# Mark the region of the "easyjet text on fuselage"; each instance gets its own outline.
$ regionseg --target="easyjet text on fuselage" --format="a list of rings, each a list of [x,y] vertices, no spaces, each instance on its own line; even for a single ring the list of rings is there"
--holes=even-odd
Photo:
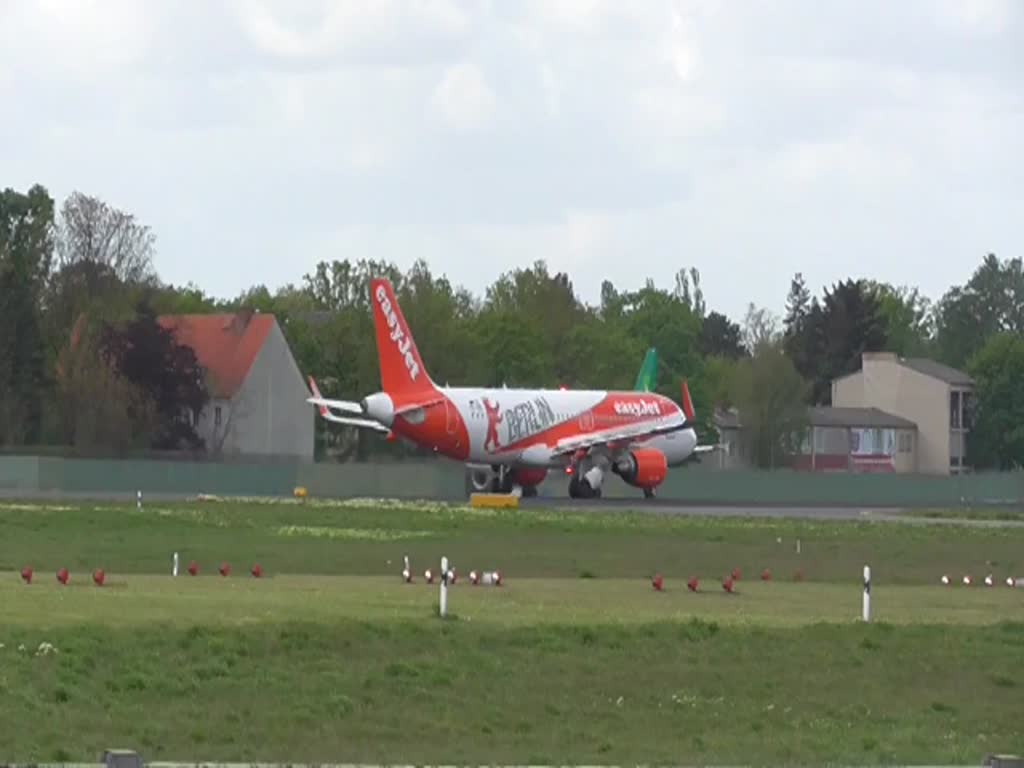
[[[621,415],[639,416],[658,415],[662,415],[660,404],[654,401],[640,400],[638,401],[617,401],[613,404],[613,408],[616,414]]]

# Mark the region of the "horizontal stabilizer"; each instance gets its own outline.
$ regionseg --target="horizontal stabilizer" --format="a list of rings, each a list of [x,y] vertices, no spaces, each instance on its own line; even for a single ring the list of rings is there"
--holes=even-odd
[[[383,425],[373,420],[347,417],[341,417],[328,412],[321,416],[326,420],[335,423],[344,425],[370,429],[382,433],[390,433],[389,429]]]
[[[325,408],[338,410],[356,414],[363,414],[363,409],[359,403],[348,401],[329,399],[321,397],[309,397],[306,402],[319,406],[321,411],[321,415],[325,415],[324,410]]]

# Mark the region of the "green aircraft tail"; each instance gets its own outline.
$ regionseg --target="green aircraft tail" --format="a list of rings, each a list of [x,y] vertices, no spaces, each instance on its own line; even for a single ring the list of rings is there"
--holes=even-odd
[[[657,353],[655,348],[650,348],[647,352],[637,377],[634,387],[634,391],[654,391],[657,371]]]

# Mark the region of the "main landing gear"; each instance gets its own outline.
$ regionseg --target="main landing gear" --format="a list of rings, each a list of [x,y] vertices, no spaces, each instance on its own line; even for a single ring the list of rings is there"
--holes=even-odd
[[[579,498],[583,499],[601,498],[602,490],[603,470],[598,466],[593,467],[581,475],[578,464],[574,469],[569,485],[569,497],[575,499]]]

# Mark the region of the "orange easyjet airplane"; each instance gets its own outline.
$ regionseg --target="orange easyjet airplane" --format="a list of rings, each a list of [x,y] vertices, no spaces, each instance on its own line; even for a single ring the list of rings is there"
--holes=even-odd
[[[714,446],[699,446],[693,426],[694,412],[687,385],[683,382],[683,408],[664,396],[650,392],[589,390],[438,387],[428,374],[389,281],[375,278],[370,285],[383,390],[356,402],[322,398],[312,377],[309,382],[314,396],[308,399],[328,421],[384,432],[392,439],[397,436],[464,463],[472,469],[475,489],[533,494],[552,468],[570,475],[568,491],[571,498],[599,498],[604,477],[610,470],[632,487],[641,488],[648,499],[665,479],[668,467],[680,465],[693,454],[714,450]]]

